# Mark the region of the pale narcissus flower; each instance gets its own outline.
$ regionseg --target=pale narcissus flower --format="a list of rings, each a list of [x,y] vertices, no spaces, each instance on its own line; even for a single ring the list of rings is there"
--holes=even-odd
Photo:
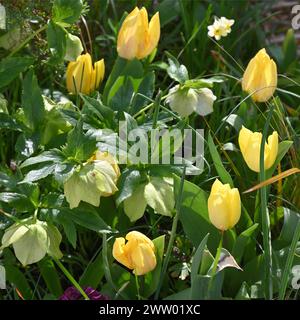
[[[98,207],[100,204],[100,198],[109,196],[115,193],[118,189],[116,185],[120,174],[119,168],[115,159],[109,153],[96,152],[96,154],[79,168],[72,175],[64,184],[64,193],[71,209],[78,207],[79,203],[82,201],[86,202]]]
[[[260,172],[260,153],[262,138],[262,133],[258,132],[253,132],[243,126],[239,133],[239,136],[238,140],[241,152],[245,161],[250,169],[256,172]],[[275,130],[268,138],[265,144],[264,157],[264,169],[266,170],[272,167],[276,159],[278,152],[278,134]]]
[[[275,62],[269,56],[263,47],[250,61],[244,73],[242,81],[242,89],[251,95],[253,101],[261,102],[265,102],[271,98],[277,86],[277,67]]]
[[[143,275],[155,269],[157,262],[155,252],[155,248],[154,244],[148,237],[141,233],[137,231],[131,231],[126,235],[125,239],[122,237],[116,238],[113,247],[113,256],[118,262],[122,264],[129,269],[131,269],[135,275]]]
[[[92,59],[89,53],[81,55],[77,57],[76,61],[69,62],[66,73],[66,81],[68,92],[72,94],[79,94],[77,93],[89,94],[98,88],[104,77],[105,69],[104,59],[102,59],[93,64],[92,63]]]
[[[221,39],[221,37],[226,37],[231,31],[231,27],[234,23],[234,20],[232,19],[228,19],[224,17],[220,17],[222,18],[216,18],[213,24],[209,26],[208,27],[208,36],[213,37],[217,40],[217,41]]]
[[[144,7],[140,10],[136,7],[125,19],[119,31],[117,42],[117,47],[118,55],[124,59],[131,60],[135,58],[142,59],[151,54],[153,50],[157,47],[159,41],[160,35],[160,21],[158,11],[151,19],[148,23],[148,15],[147,11]]]
[[[217,178],[212,186],[210,194],[208,200],[208,206],[209,218],[212,224],[218,229],[222,231],[225,231],[235,226],[239,220],[241,215],[241,203],[239,191],[237,188],[231,188],[229,184],[222,184]]]
[[[231,28],[234,23],[234,20],[232,19],[228,19],[224,17],[222,17],[219,19],[220,23],[225,31],[226,33],[226,35],[230,33],[231,32]]]
[[[170,89],[167,97],[166,101],[170,106],[172,110],[176,112],[182,117],[186,117],[195,112],[202,116],[205,116],[213,112],[213,104],[216,99],[216,97],[210,89],[206,88],[195,89],[191,88],[187,88],[181,89],[179,85],[177,85]]]

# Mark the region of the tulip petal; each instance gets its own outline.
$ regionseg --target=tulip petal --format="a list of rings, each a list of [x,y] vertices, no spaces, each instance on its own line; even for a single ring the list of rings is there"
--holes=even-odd
[[[113,253],[112,251],[113,256],[117,261],[125,266],[130,269],[134,269],[133,268],[132,264],[128,257],[126,253],[126,249],[125,240],[123,237],[118,237],[120,238],[116,238],[113,247]]]
[[[268,138],[268,142],[266,145],[265,151],[267,154],[267,156],[265,160],[265,169],[268,169],[272,167],[277,157],[278,151],[278,134],[275,130]]]
[[[277,84],[277,67],[274,61],[270,58],[265,49],[261,49],[250,61],[243,76],[242,83],[242,89],[247,92],[251,94],[253,101],[263,102],[267,101],[273,94],[276,88]]]
[[[94,68],[92,72],[91,83],[91,90],[93,91],[97,89],[102,81],[104,77],[105,70],[104,59],[102,59],[94,64]]]
[[[146,42],[143,50],[139,52],[139,57],[137,58],[143,58],[147,56],[152,53],[153,50],[157,47],[160,37],[160,24],[159,13],[157,12],[151,19],[149,24],[149,28],[147,30],[147,37],[145,38]]]
[[[141,26],[141,20],[138,7],[136,7],[125,19],[119,31],[117,43],[117,50],[120,57],[130,60],[134,59],[136,57],[138,50],[138,43],[140,39],[136,36],[139,34],[139,29]]]

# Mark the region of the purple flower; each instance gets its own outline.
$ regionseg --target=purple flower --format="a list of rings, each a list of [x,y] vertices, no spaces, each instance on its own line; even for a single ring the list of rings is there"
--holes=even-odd
[[[60,300],[79,300],[83,299],[82,295],[81,294],[75,287],[71,286],[72,287],[67,288],[63,294],[59,299]],[[85,290],[84,291],[90,299],[91,300],[107,300],[109,299],[107,296],[100,293],[94,289],[90,287],[82,288]]]

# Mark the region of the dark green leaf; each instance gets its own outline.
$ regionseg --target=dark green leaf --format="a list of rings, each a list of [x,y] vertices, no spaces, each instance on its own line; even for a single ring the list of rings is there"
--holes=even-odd
[[[29,171],[24,178],[25,179],[21,182],[32,182],[37,181],[46,177],[54,172],[56,165],[57,164],[49,164],[44,166],[39,169]]]
[[[44,118],[44,102],[41,93],[41,91],[38,85],[37,79],[32,69],[27,72],[27,73],[23,81],[23,87],[22,104],[25,116],[30,127],[35,130],[40,127],[42,122]]]
[[[208,144],[210,152],[212,158],[216,169],[219,175],[222,182],[223,183],[227,183],[232,187],[234,186],[233,183],[232,179],[230,175],[227,171],[223,165],[221,158],[215,146],[212,138],[209,132],[208,139]]]
[[[22,72],[24,72],[29,66],[33,64],[33,59],[28,57],[10,57],[8,58],[2,59],[0,63],[0,88],[1,88],[7,85],[14,79]]]
[[[85,161],[90,158],[96,149],[96,139],[91,135],[83,133],[83,125],[82,120],[79,120],[74,128],[69,132],[67,140],[67,144],[63,151],[67,157],[76,159],[78,161]]]
[[[38,263],[39,269],[48,289],[56,298],[58,298],[62,295],[63,291],[60,280],[59,275],[53,262],[49,257],[46,257]]]
[[[66,25],[76,23],[79,18],[81,14],[81,12],[83,8],[83,4],[82,0],[55,0],[53,4],[52,12],[53,16],[53,20],[56,22],[66,24]]]
[[[17,131],[21,131],[22,129],[21,125],[19,125],[13,117],[8,114],[4,113],[0,113],[0,129],[8,129]]]
[[[145,175],[142,175],[140,171],[135,169],[125,169],[122,174],[119,180],[118,185],[119,191],[117,195],[116,200],[117,206],[127,198],[131,196],[136,189],[141,183],[145,181]]]
[[[3,192],[1,193],[0,194],[0,201],[7,203],[14,208],[19,212],[25,212],[32,211],[34,210],[34,206],[27,196],[22,194],[10,192]]]
[[[48,47],[52,55],[51,63],[59,63],[63,61],[66,53],[66,49],[67,33],[63,27],[57,24],[50,20],[47,27],[47,35]]]
[[[69,215],[72,220],[79,225],[80,225],[88,229],[98,232],[100,232],[104,230],[110,230],[110,228],[103,220],[95,209],[85,204],[81,204],[80,207],[74,209],[62,208],[61,211],[65,214]]]
[[[209,233],[210,235],[208,242],[208,248],[214,253],[219,243],[220,237],[218,230],[211,224],[208,216],[207,201],[207,196],[205,192],[200,188],[191,182],[186,181],[184,182],[182,200],[180,211],[180,220],[183,227],[184,231],[187,236],[192,242],[195,247],[198,247],[202,239]],[[174,175],[174,189],[175,199],[178,198],[179,192],[179,188],[181,179],[177,176]]]
[[[101,250],[95,259],[95,260],[89,263],[89,264],[80,278],[79,283],[80,285],[84,287],[89,286],[93,288],[97,288],[99,285],[104,275],[104,270],[102,252]]]

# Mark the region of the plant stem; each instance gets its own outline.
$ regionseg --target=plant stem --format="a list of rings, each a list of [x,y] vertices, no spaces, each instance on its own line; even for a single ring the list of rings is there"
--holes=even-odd
[[[214,278],[216,274],[218,263],[220,259],[221,252],[223,244],[223,241],[224,231],[221,231],[221,236],[219,244],[217,250],[213,265],[211,273],[211,277],[208,285],[207,296],[209,299],[209,295],[213,284]]]
[[[155,129],[156,128],[159,114],[161,98],[162,96],[161,91],[159,91],[155,99],[154,106],[154,111],[153,120],[152,129]]]
[[[47,27],[47,23],[46,25],[44,25],[27,38],[16,48],[6,57],[10,57],[14,55],[20,50],[36,36],[40,33],[44,31]]]
[[[138,277],[139,276],[135,275],[135,281],[136,285],[137,293],[138,300],[141,300],[140,292],[139,289],[140,289],[139,284]]]
[[[293,261],[297,245],[297,243],[300,237],[300,220],[299,220],[296,227],[292,242],[290,248],[289,246],[289,251],[284,270],[281,282],[281,284],[279,292],[279,299],[283,301],[285,294],[288,282],[289,276]]]
[[[272,248],[271,239],[270,220],[267,208],[267,187],[265,186],[260,189],[261,203],[261,216],[263,236],[264,258],[264,290],[265,298],[269,300],[273,299],[273,293],[272,270]],[[264,154],[265,144],[269,126],[275,105],[271,105],[264,129],[261,143],[260,154],[260,166],[259,179],[262,183],[266,178],[264,163]]]
[[[72,284],[81,294],[85,299],[86,300],[90,300],[86,293],[84,291],[79,284],[73,277],[70,273],[58,259],[54,258],[53,259],[58,266],[62,271],[64,274]]]
[[[222,231],[221,234],[220,242],[219,243],[216,254],[214,261],[212,270],[211,274],[211,278],[212,280],[214,276],[215,276],[219,260],[220,260],[220,258],[223,242],[224,231]]]
[[[159,283],[156,291],[154,299],[157,300],[159,297],[160,292],[163,280],[165,276],[170,258],[175,238],[176,234],[177,226],[179,219],[182,199],[184,180],[185,178],[186,166],[184,166],[179,190],[179,194],[176,203],[176,213],[173,219],[172,227],[171,232],[170,238],[167,249],[166,255],[163,262],[162,270]]]

